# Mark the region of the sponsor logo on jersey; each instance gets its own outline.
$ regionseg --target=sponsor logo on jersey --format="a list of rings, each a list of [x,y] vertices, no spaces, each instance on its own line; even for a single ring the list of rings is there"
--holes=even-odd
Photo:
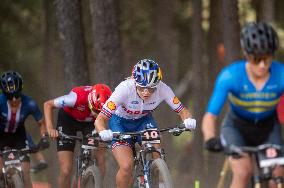
[[[156,103],[155,101],[153,102],[148,103],[145,105],[152,105]]]
[[[116,106],[114,102],[110,101],[107,103],[107,107],[112,111],[116,109]]]
[[[179,99],[176,97],[173,98],[173,103],[176,104],[180,103]]]
[[[81,105],[77,106],[77,109],[80,111],[84,111],[85,110],[85,106],[84,105]]]
[[[139,104],[139,102],[137,101],[132,101],[131,104]]]

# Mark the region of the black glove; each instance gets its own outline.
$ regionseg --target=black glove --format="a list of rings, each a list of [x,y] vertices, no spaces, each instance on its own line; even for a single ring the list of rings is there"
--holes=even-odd
[[[206,149],[212,152],[219,152],[223,150],[223,146],[222,146],[220,138],[214,138],[216,137],[212,138],[206,141],[204,146],[205,148]]]
[[[50,144],[49,145],[49,141],[47,137],[42,137],[40,140],[38,145],[40,149],[45,149],[49,148]]]

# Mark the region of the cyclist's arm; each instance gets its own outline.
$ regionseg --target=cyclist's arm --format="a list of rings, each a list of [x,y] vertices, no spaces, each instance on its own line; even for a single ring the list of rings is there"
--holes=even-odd
[[[77,99],[77,95],[75,92],[71,91],[68,95],[66,95],[53,99],[49,100],[44,103],[44,115],[46,126],[48,132],[51,137],[57,137],[58,133],[55,130],[53,126],[53,110],[56,108],[62,108],[67,106],[68,107],[73,107],[75,104]]]
[[[38,121],[38,123],[40,127],[40,134],[42,138],[46,132],[46,127],[45,122],[43,117],[42,119]]]
[[[220,113],[227,99],[228,94],[229,92],[232,88],[232,84],[237,83],[235,82],[234,81],[234,77],[232,71],[231,72],[228,68],[224,68],[221,72],[216,80],[216,81],[213,93],[208,104],[207,111],[203,117],[202,124],[202,130],[204,138],[205,142],[206,141],[211,138],[216,137],[216,133],[217,117]]]
[[[185,107],[177,114],[181,117],[182,121],[183,121],[188,118],[191,118],[192,116],[188,109]]]
[[[44,103],[44,115],[46,126],[49,136],[53,138],[58,136],[58,132],[57,134],[53,126],[53,109],[56,108],[54,104],[54,100],[52,99],[53,100],[49,100]]]
[[[209,140],[211,138],[216,137],[216,128],[217,116],[212,114],[208,112],[203,116],[202,125],[202,130],[203,136],[205,141]]]
[[[28,103],[29,107],[34,118],[37,122],[39,126],[40,130],[40,135],[42,136],[46,132],[46,128],[44,120],[43,115],[40,110],[36,102],[32,100],[31,99]]]
[[[95,126],[96,131],[99,132],[103,130],[106,130],[107,128],[107,124],[109,120],[109,118],[105,115],[102,113],[100,113],[96,119],[94,124]]]

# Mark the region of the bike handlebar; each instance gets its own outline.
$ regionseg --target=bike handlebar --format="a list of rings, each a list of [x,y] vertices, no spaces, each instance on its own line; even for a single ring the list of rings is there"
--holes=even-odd
[[[279,151],[284,152],[284,147],[280,145],[272,144],[261,144],[263,145],[253,146],[240,146],[232,145],[228,147],[225,147],[225,153],[228,155],[240,155],[240,156],[244,153],[253,154],[257,153],[257,152],[265,150],[269,148],[273,148]]]
[[[161,132],[166,132],[171,133],[176,136],[180,135],[182,132],[187,131],[192,131],[189,129],[185,128],[184,124],[181,124],[176,127],[172,127],[164,128],[159,130],[159,129],[156,131]],[[148,129],[144,129],[144,130],[132,132],[122,132],[124,133],[118,132],[113,132],[113,138],[120,139],[125,139],[136,136],[141,136],[144,132],[144,131]]]

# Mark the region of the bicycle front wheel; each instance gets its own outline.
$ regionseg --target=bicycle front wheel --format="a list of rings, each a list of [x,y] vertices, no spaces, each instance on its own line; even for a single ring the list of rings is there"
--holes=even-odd
[[[173,184],[169,169],[168,168],[166,163],[163,159],[159,158],[155,159],[150,163],[150,175],[149,180],[150,188],[173,188]]]
[[[81,181],[80,184],[81,184],[80,188],[101,188],[102,186],[102,182],[100,172],[97,166],[92,165],[91,167],[90,165],[82,175]]]

